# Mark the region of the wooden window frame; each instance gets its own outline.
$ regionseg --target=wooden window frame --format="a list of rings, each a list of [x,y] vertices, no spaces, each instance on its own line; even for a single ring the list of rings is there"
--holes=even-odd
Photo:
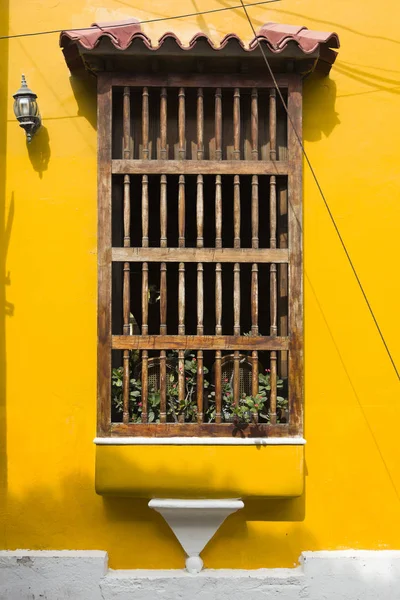
[[[112,174],[208,174],[240,174],[243,162],[221,160],[217,168],[205,160],[191,160],[163,161],[162,172],[158,160],[118,160],[112,158],[112,91],[114,87],[135,86],[163,87],[208,87],[273,88],[271,78],[243,75],[205,75],[161,74],[137,75],[110,73],[98,73],[98,380],[97,433],[99,437],[147,435],[152,436],[228,436],[237,434],[232,424],[178,424],[168,423],[141,425],[139,430],[135,423],[111,423],[111,354],[113,349],[152,349],[179,348],[179,336],[170,335],[158,336],[112,335],[111,312],[111,271],[113,261],[150,260],[153,248],[113,248],[111,239],[112,185]],[[302,136],[302,76],[295,74],[277,74],[276,79],[279,87],[288,90],[288,161],[253,161],[251,167],[253,174],[272,175],[286,175],[288,179],[288,227],[289,249],[263,249],[265,262],[285,263],[289,264],[289,298],[288,315],[290,330],[286,338],[265,336],[255,338],[255,348],[272,351],[289,350],[289,423],[269,424],[249,429],[240,435],[275,437],[303,437],[303,316],[302,235],[302,151],[294,130]],[[188,336],[192,350],[218,349],[218,343],[213,336]],[[220,341],[221,349],[242,350],[246,339],[242,336],[231,336],[224,342]],[[196,261],[206,260],[208,249],[180,248],[191,261],[195,255]],[[255,262],[259,254],[255,249],[242,249],[241,252],[254,253]],[[227,255],[234,250],[221,249],[221,255]]]

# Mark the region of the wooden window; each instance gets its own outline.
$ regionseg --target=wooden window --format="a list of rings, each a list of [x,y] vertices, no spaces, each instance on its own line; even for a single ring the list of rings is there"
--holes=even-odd
[[[270,79],[244,75],[160,75],[98,74],[99,195],[98,264],[99,297],[98,304],[98,432],[99,436],[302,436],[303,352],[301,197],[302,154],[291,123]],[[277,75],[278,84],[286,100],[291,121],[301,136],[301,78],[294,74]]]

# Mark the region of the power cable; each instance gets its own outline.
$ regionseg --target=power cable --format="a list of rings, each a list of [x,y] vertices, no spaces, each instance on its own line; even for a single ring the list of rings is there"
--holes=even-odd
[[[192,17],[209,14],[242,8],[243,4],[239,5],[192,13],[167,17],[158,18],[139,21],[125,22],[122,26],[127,26],[135,24],[146,24],[184,18]],[[30,37],[50,34],[61,33],[66,30],[71,31],[93,31],[94,27],[84,27],[80,28],[76,28],[51,30],[28,33],[17,34],[5,36],[0,36],[0,40],[26,37]],[[247,4],[244,6],[255,6],[278,2],[282,0],[263,0],[253,3]],[[107,29],[115,27],[121,27],[121,23],[119,24],[111,25],[107,25]],[[101,27],[99,27],[100,31]]]
[[[287,115],[301,149],[324,203],[344,251],[371,315],[398,379],[400,380],[400,375],[387,343],[381,330],[376,317],[361,282],[351,258],[339,229],[322,189],[305,149],[301,138],[295,127],[282,94],[260,41],[257,36],[255,29],[247,11],[247,6],[240,0],[241,4],[258,45],[262,54],[270,75]]]

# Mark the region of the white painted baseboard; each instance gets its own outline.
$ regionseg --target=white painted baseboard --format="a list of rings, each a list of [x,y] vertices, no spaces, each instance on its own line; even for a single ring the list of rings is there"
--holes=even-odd
[[[0,551],[0,600],[177,600],[244,600],[336,600],[400,600],[400,551],[338,551],[304,552],[300,559],[300,566],[294,569],[224,570],[205,570],[198,574],[191,575],[182,570],[161,571],[157,570],[112,571],[107,569],[107,553],[99,551]]]

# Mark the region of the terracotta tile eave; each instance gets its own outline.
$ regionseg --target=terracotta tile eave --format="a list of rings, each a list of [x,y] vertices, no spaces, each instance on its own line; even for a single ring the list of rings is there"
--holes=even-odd
[[[129,49],[134,42],[140,41],[147,50],[161,53],[165,43],[175,43],[180,50],[187,52],[194,50],[200,44],[206,44],[212,51],[221,52],[230,45],[235,44],[241,51],[251,53],[258,49],[258,41],[266,46],[269,53],[278,55],[284,52],[288,46],[295,44],[305,56],[320,53],[327,64],[333,64],[336,57],[336,50],[340,45],[337,33],[313,31],[306,28],[272,23],[267,23],[261,27],[257,36],[247,45],[235,34],[227,34],[217,45],[205,33],[199,32],[185,45],[174,32],[166,32],[158,41],[157,45],[152,45],[151,39],[142,31],[139,22],[130,22],[95,24],[87,30],[74,30],[61,32],[60,43],[69,67],[77,68],[77,62],[69,59],[69,54],[75,58],[80,54],[86,54],[96,49],[103,40],[110,42],[115,49],[122,52]]]

